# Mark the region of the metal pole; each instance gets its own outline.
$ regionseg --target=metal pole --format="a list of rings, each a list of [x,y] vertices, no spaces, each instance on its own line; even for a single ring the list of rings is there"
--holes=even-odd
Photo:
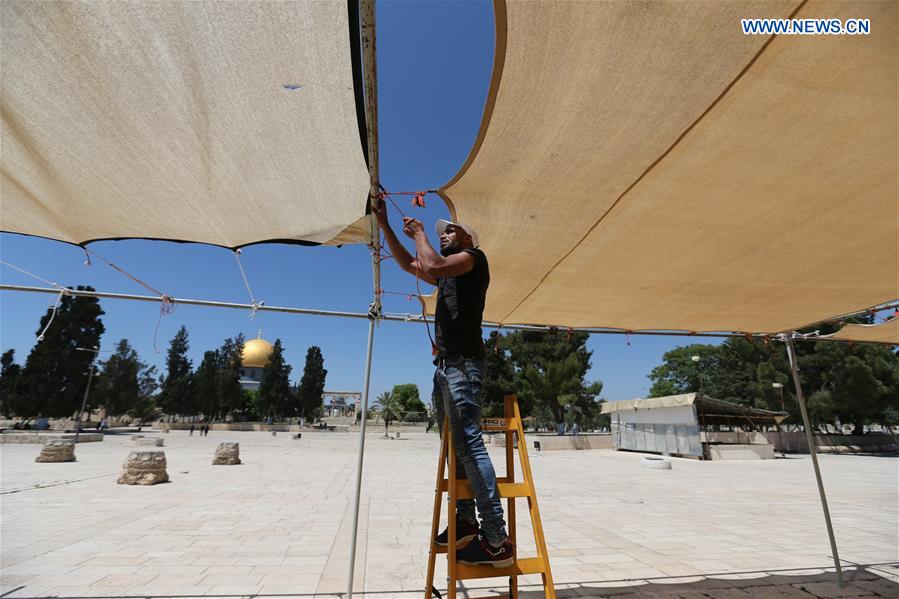
[[[599,335],[661,336],[707,338],[747,338],[747,333],[727,332],[689,332],[685,331],[650,329],[635,331],[610,328],[574,327],[571,331]],[[257,312],[269,312],[364,319],[369,318],[369,314],[364,312],[350,312],[261,305],[256,304],[255,308]],[[157,303],[164,302],[163,297],[143,295],[69,289],[66,293],[72,296],[141,301]],[[249,310],[255,309],[252,304],[170,297],[165,299],[176,305],[188,305]],[[521,330],[546,332],[554,329],[568,331],[568,327],[548,325],[507,324],[483,321],[482,328],[505,330]],[[420,313],[412,314],[383,314],[379,316],[379,320],[422,324],[426,322],[433,323],[433,318],[423,319]],[[0,291],[4,291],[59,294],[59,288],[0,284]],[[840,339],[819,337],[807,337],[806,341],[838,343],[851,343],[895,346],[890,342]],[[748,336],[760,341],[766,337],[773,338],[771,334],[763,333],[753,333]]]
[[[81,429],[81,423],[83,419],[83,414],[85,409],[94,370],[93,362],[96,358],[99,352],[99,347],[95,346],[91,349],[85,348],[74,348],[78,351],[88,351],[93,353],[89,367],[89,375],[81,407],[76,424],[75,440],[74,441],[76,445],[78,443]]]
[[[837,580],[840,587],[845,587],[838,551],[827,502],[817,457],[816,446],[807,410],[799,376],[798,362],[796,354],[792,335],[786,335],[785,341],[793,379],[797,394],[797,398],[803,420],[809,450],[811,457],[823,511],[837,576]]]
[[[374,0],[361,0],[359,7],[361,27],[360,33],[362,49],[368,156],[370,183],[369,201],[373,207],[377,207],[380,199],[378,125],[375,7]],[[364,378],[358,458],[354,502],[352,533],[347,588],[347,599],[352,599],[353,592],[356,549],[366,428],[374,331],[375,323],[382,318],[381,293],[380,252],[380,232],[373,213],[371,214],[372,238],[371,242],[372,256],[373,290],[374,298],[369,310],[369,331]]]
[[[81,429],[81,425],[90,387],[94,370],[93,359],[89,367],[89,375],[85,392],[83,398],[83,400],[76,425],[75,439],[74,442],[78,444]]]
[[[361,413],[361,419],[356,477],[353,516],[352,537],[350,551],[348,581],[347,599],[351,599],[353,592],[355,559],[356,551],[362,475],[366,429],[367,409],[369,398],[370,377],[375,323],[375,318],[371,317],[369,326]]]

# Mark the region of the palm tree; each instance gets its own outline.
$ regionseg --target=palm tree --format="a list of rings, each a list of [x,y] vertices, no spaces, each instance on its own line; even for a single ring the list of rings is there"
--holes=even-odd
[[[390,422],[400,419],[402,406],[399,401],[399,397],[394,395],[391,391],[384,391],[378,396],[374,406],[378,411],[378,416],[384,419],[385,427],[385,437],[388,437],[388,429]]]

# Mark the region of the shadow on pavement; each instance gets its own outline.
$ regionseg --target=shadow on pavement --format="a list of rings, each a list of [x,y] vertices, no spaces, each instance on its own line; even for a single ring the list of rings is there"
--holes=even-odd
[[[751,572],[720,575],[574,583],[556,582],[557,599],[564,599],[660,597],[667,599],[805,599],[847,597],[875,597],[892,598],[899,597],[899,579],[894,574],[899,564],[861,566],[843,570],[846,587],[841,588],[837,585],[835,572],[829,571],[794,570],[778,572]],[[530,588],[519,591],[519,599],[538,599],[544,596],[543,590]],[[471,597],[477,596],[472,592]]]

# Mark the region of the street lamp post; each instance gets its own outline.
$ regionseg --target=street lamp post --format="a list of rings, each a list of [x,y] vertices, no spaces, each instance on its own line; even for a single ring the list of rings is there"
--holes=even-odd
[[[77,445],[81,429],[81,424],[87,400],[94,371],[94,365],[93,363],[99,352],[99,347],[94,345],[92,349],[84,348],[74,348],[78,351],[85,351],[93,353],[89,366],[88,379],[82,403],[76,422],[75,442]]]

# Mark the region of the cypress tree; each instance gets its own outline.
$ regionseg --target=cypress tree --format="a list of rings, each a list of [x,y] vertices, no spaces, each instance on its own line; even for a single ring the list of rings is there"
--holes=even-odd
[[[106,416],[126,414],[136,408],[140,399],[139,372],[146,366],[140,363],[137,353],[130,345],[126,339],[122,339],[118,343],[114,352],[106,361],[100,362],[101,373],[95,380],[95,384],[91,391],[94,397],[90,399],[92,405],[103,405]]]
[[[218,417],[221,411],[219,384],[219,371],[221,364],[220,351],[206,351],[202,361],[195,374],[193,391],[194,395],[193,404],[207,421]]]
[[[21,372],[21,367],[15,363],[14,353],[15,349],[9,349],[0,356],[0,413],[7,417],[11,416],[18,413],[18,393],[19,375]]]
[[[240,370],[242,363],[242,355],[245,337],[240,333],[237,337],[226,339],[219,351],[220,362],[218,384],[221,409],[224,414],[241,411],[243,410],[245,401],[243,390],[240,384]]]
[[[79,411],[88,378],[87,374],[96,354],[89,351],[79,351],[75,348],[98,348],[105,328],[99,317],[104,314],[96,297],[62,295],[55,317],[50,307],[41,319],[35,335],[43,335],[31,351],[22,370],[17,387],[21,394],[20,415],[24,417],[33,417],[41,414],[47,417],[69,417]],[[78,290],[94,291],[91,287],[77,286]]]
[[[268,362],[263,370],[258,393],[257,404],[260,417],[271,416],[283,416],[287,410],[291,397],[289,378],[292,367],[284,361],[283,348],[280,339],[276,339]]]
[[[324,367],[324,361],[320,347],[313,346],[308,349],[303,373],[297,393],[297,397],[301,415],[311,417],[320,409],[323,401],[322,397],[327,371]]]
[[[192,363],[187,357],[187,352],[189,348],[188,335],[186,328],[183,324],[171,341],[166,360],[166,374],[161,383],[162,388],[157,400],[163,412],[170,415],[192,413],[190,391],[192,372]]]

